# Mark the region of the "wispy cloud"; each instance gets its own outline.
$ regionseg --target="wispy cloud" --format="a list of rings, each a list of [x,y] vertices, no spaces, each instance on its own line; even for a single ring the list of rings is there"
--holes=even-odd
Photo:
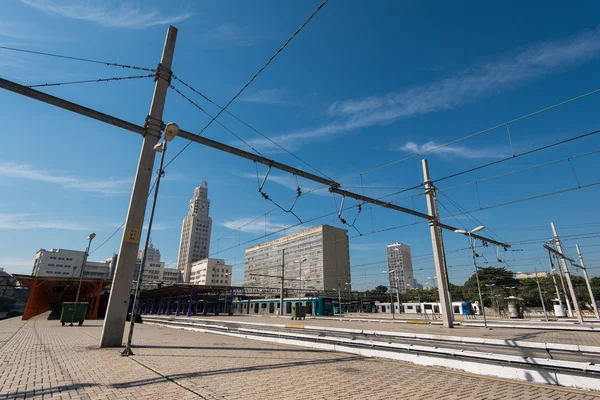
[[[420,145],[410,141],[398,148],[398,150],[411,153],[420,154],[428,152],[437,148],[439,149],[435,150],[435,154],[448,157],[455,157],[467,159],[498,158],[502,158],[508,155],[500,151],[484,148],[474,148],[463,146],[449,146],[438,148],[441,144],[437,143],[434,141],[430,141]]]
[[[283,105],[288,104],[292,104],[288,101],[284,100],[285,90],[280,88],[270,88],[268,89],[263,89],[251,91],[241,97],[240,96],[240,101],[245,102],[255,103],[274,104],[279,104]]]
[[[68,18],[92,22],[103,26],[120,28],[139,29],[157,25],[165,25],[184,21],[194,14],[187,12],[175,14],[168,14],[158,10],[153,9],[144,3],[137,6],[132,5],[132,3],[126,4],[119,2],[64,0],[58,1],[42,0],[19,0],[23,3],[40,11]]]
[[[476,65],[452,76],[423,85],[392,93],[372,95],[361,99],[349,99],[332,103],[328,109],[329,121],[320,126],[283,134],[272,137],[275,141],[292,149],[317,140],[327,140],[363,128],[393,123],[398,120],[455,108],[517,87],[558,72],[575,67],[600,56],[600,28],[563,39],[538,44],[488,62]],[[252,146],[276,150],[271,143],[263,139],[252,140]]]
[[[223,222],[222,226],[232,230],[238,230],[242,232],[258,234],[270,234],[291,226],[268,218],[260,218],[254,221],[255,218],[250,217],[248,218],[239,218]],[[289,234],[310,228],[308,227],[294,227],[280,233],[283,234]]]
[[[68,220],[62,220],[52,219],[42,216],[24,213],[0,213],[0,229],[22,230],[29,229],[54,229],[59,230],[82,231],[90,230],[90,227],[76,221]]]
[[[0,174],[5,178],[14,178],[33,181],[57,184],[65,188],[87,192],[108,195],[118,195],[126,193],[132,183],[132,179],[118,178],[98,179],[74,177],[40,169],[28,164],[22,164],[11,162],[0,162]]]
[[[227,44],[242,47],[254,46],[256,43],[256,39],[246,28],[230,23],[223,23],[212,29],[206,34],[207,38],[222,44]]]

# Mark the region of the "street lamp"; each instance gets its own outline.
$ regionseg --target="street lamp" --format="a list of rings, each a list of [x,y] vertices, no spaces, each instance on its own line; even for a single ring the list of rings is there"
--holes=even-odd
[[[153,200],[148,226],[146,239],[135,291],[130,320],[130,327],[126,347],[120,355],[125,356],[134,355],[131,349],[131,345],[135,322],[135,320],[138,314],[139,300],[139,295],[141,290],[142,278],[146,261],[154,215],[157,198],[161,179],[164,175],[163,165],[167,147],[167,143],[173,139],[179,132],[179,128],[177,124],[171,122],[166,125],[164,129],[164,141],[154,146],[154,150],[159,153],[161,153],[160,165],[158,170]]]
[[[478,226],[470,231],[464,230],[456,230],[453,232],[460,234],[467,235],[469,240],[470,247],[472,252],[472,256],[475,270],[476,279],[478,290],[480,305],[482,312],[484,323],[484,327],[488,328],[487,327],[487,321],[483,301],[478,273],[478,268],[476,264],[475,241],[472,236],[472,234],[480,231],[486,228],[484,226]]]
[[[69,326],[73,326],[75,315],[77,308],[80,290],[82,283],[83,275],[85,266],[89,252],[92,240],[95,238],[96,234],[94,233],[89,233],[91,234],[87,237],[88,243],[83,259],[80,274],[78,286],[75,302],[74,309],[72,315],[71,322]]]
[[[350,285],[353,283],[351,282],[345,282],[346,288],[343,289],[348,291],[348,298],[349,302],[348,306],[348,310],[350,313],[351,305],[351,294]]]
[[[295,260],[294,263],[298,263],[299,265],[299,275],[300,287],[300,291],[302,291],[302,280],[301,271],[302,263],[308,260],[306,259],[308,258],[304,258],[300,260]]]

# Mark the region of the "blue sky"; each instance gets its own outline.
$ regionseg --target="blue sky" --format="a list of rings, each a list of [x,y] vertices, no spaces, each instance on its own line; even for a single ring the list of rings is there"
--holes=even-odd
[[[600,29],[596,19],[600,5],[587,2],[577,6],[557,2],[484,4],[330,1],[228,110],[310,164],[351,189],[377,198],[423,182],[419,156],[366,174],[378,166],[394,162],[600,88]],[[179,28],[173,73],[220,104],[225,104],[320,4],[314,1],[298,2],[175,2],[167,8],[162,2],[7,0],[0,18],[0,45],[154,68],[158,63],[168,23]],[[141,142],[137,135],[1,90],[3,137],[0,155],[0,265],[12,273],[29,273],[37,248],[84,248],[89,231],[96,232],[95,246],[101,243],[124,221]],[[576,242],[582,247],[591,275],[600,275],[598,186],[499,207],[492,206],[598,182],[599,152],[491,180],[487,178],[599,150],[600,138],[592,136],[440,182],[440,210],[443,215],[469,210],[484,210],[444,220],[459,227],[488,226],[486,233],[516,245],[502,258],[513,272],[548,268],[541,243],[551,235],[550,220],[556,223],[571,256]],[[234,265],[234,282],[242,282],[244,248],[281,235],[261,236],[298,223],[294,216],[273,209],[257,192],[256,166],[250,162],[193,144],[168,169],[161,188],[152,237],[167,263],[176,260],[182,219],[195,186],[204,178],[209,182],[213,228],[211,253]],[[433,180],[438,178],[598,129],[599,93],[510,124],[511,146],[505,126],[427,154]],[[369,233],[416,222],[413,217],[367,206],[355,221],[359,232],[349,227],[353,286],[361,290],[385,282],[385,245],[398,241],[412,246],[416,279],[422,282],[434,275],[428,226],[419,224],[373,234]],[[153,89],[152,79],[48,87],[42,90],[141,125],[148,112]],[[143,74],[137,71],[0,50],[0,76],[26,85]],[[317,188],[316,184],[299,179],[303,194],[293,210],[303,221],[335,211],[341,199]],[[264,155],[303,169],[311,169],[226,114],[218,119]],[[175,92],[169,91],[164,119],[196,133],[209,119]],[[472,274],[466,238],[447,231],[444,236],[452,282],[461,283]],[[296,178],[274,170],[263,189],[279,204],[295,198]],[[407,207],[426,211],[421,189],[387,197]],[[204,135],[247,150],[247,146],[215,123]],[[95,261],[118,251],[120,233],[90,256]],[[174,85],[213,115],[218,110],[174,81]],[[483,265],[497,265],[495,248],[481,248]],[[187,143],[178,138],[169,146],[168,160]],[[327,223],[342,226],[334,215],[305,224]],[[343,213],[350,222],[356,214],[355,208]],[[239,231],[233,229],[262,215]]]

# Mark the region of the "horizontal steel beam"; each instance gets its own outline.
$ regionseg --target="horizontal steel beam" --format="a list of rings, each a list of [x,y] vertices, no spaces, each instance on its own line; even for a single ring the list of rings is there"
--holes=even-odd
[[[103,122],[140,134],[144,134],[144,128],[134,124],[98,111],[88,108],[43,92],[38,91],[22,85],[0,78],[0,88],[8,90],[55,106]],[[284,171],[322,184],[328,186],[339,187],[339,183],[321,177],[255,154],[224,144],[184,130],[180,130],[178,136],[185,139],[228,153]]]
[[[570,261],[573,265],[577,267],[582,267],[574,263],[576,262],[574,260],[566,256],[555,249],[551,247],[546,244],[545,243],[543,247],[549,251],[568,261]]]
[[[330,186],[329,191],[344,196],[356,199],[356,200],[394,210],[409,214],[430,221],[434,218],[427,214],[403,207],[397,205],[389,202],[385,202],[380,200],[362,195],[337,188],[331,187]],[[500,242],[475,234],[465,234],[463,235],[469,235],[484,242],[495,244],[499,246],[507,248],[511,247],[509,244]],[[442,223],[437,223],[440,227],[448,230],[455,231],[459,229],[450,225]]]

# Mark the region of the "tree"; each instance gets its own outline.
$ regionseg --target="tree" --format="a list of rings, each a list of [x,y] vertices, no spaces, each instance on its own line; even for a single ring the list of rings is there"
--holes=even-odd
[[[504,267],[500,268],[494,267],[488,267],[484,268],[478,268],[479,279],[484,305],[491,306],[493,296],[499,295],[503,298],[510,295],[510,287],[518,287],[520,283],[513,277],[513,273]],[[462,292],[464,300],[473,302],[479,300],[479,296],[477,284],[477,279],[475,273],[464,284]],[[485,285],[494,285],[492,288]]]

